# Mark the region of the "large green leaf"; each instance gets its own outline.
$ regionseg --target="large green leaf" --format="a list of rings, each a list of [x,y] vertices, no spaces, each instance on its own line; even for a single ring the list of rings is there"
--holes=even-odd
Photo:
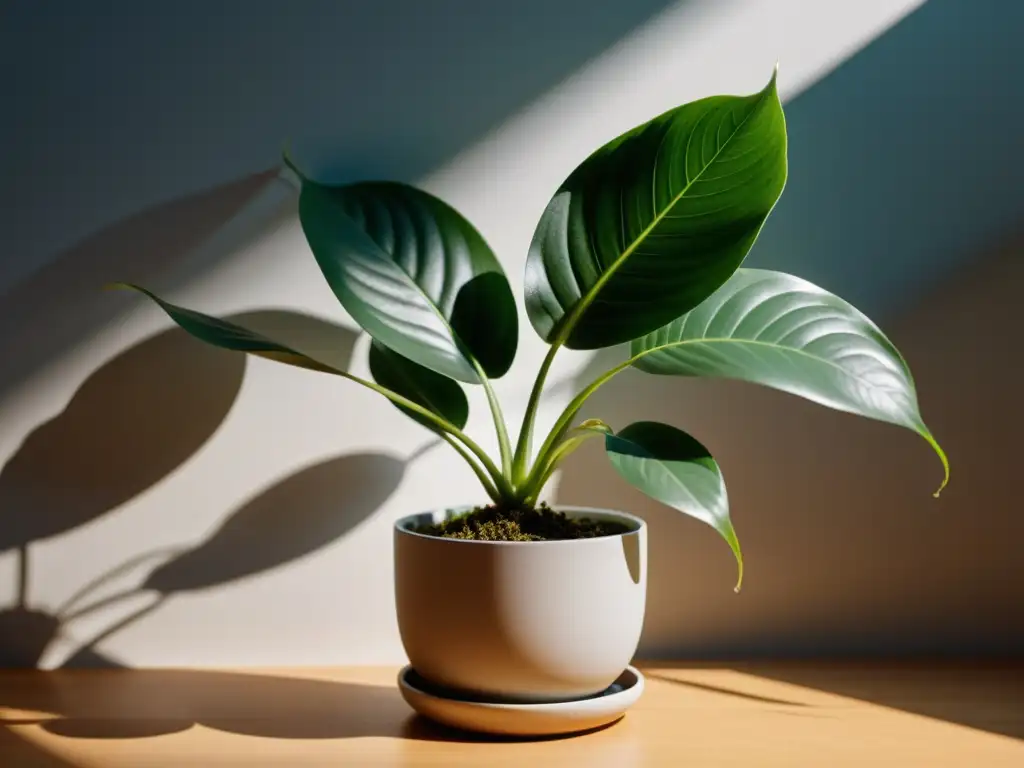
[[[652,331],[694,307],[726,281],[743,260],[784,188],[787,171],[785,122],[774,75],[764,90],[751,96],[715,96],[671,110],[613,140],[586,159],[560,187],[543,214],[533,238],[526,268],[526,305],[533,328],[547,341],[579,349],[601,348],[625,342]]]
[[[372,376],[378,384],[422,406],[460,429],[464,428],[468,420],[469,406],[465,393],[457,382],[401,356],[375,340],[371,345],[369,355],[369,364]],[[405,414],[433,431],[438,431],[436,425],[402,405],[396,406]]]
[[[461,382],[480,383],[482,373],[493,379],[505,374],[513,360],[517,346],[518,322],[514,297],[499,263],[481,235],[460,214],[441,200],[413,187],[391,182],[362,183],[346,186],[325,186],[304,178],[299,203],[300,220],[309,245],[331,289],[348,312],[375,339],[409,360]]]
[[[921,418],[911,371],[897,350],[876,325],[847,302],[802,279],[770,270],[742,269],[700,306],[652,333],[633,341],[631,349],[633,365],[649,373],[686,376],[716,376],[743,380],[778,389],[833,408],[912,429],[930,442],[942,461],[947,483],[949,472],[947,459]]]
[[[637,422],[605,438],[606,451],[613,466],[628,482],[652,498],[710,525],[722,535],[734,553],[739,569],[737,592],[742,584],[743,570],[742,553],[730,518],[727,493],[719,466],[705,447],[690,435],[672,426],[656,422]]]

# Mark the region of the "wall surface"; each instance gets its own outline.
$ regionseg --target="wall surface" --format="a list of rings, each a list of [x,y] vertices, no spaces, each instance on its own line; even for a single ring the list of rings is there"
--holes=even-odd
[[[390,524],[408,512],[479,499],[471,473],[428,435],[369,392],[263,361],[222,354],[181,337],[154,308],[96,289],[111,278],[144,281],[186,305],[298,332],[327,319],[352,326],[318,275],[296,222],[294,194],[269,171],[286,136],[305,165],[324,178],[391,177],[415,182],[451,201],[475,222],[501,256],[517,293],[532,227],[556,185],[593,147],[669,106],[710,93],[756,91],[778,58],[791,135],[791,178],[786,194],[753,257],[760,265],[796,270],[874,310],[914,365],[926,415],[954,461],[954,483],[939,502],[929,496],[938,471],[925,446],[906,435],[752,388],[623,377],[594,404],[615,425],[647,414],[685,426],[706,441],[723,462],[750,569],[744,594],[732,596],[727,549],[710,532],[610,482],[600,454],[583,455],[561,479],[557,499],[638,510],[656,527],[645,653],[990,648],[1020,640],[1021,571],[1009,552],[1016,533],[1008,466],[1021,414],[997,365],[1015,330],[1010,279],[1022,279],[1009,230],[1022,203],[1019,182],[978,146],[1009,152],[1020,134],[974,135],[948,163],[948,190],[929,175],[928,154],[959,146],[955,129],[926,134],[940,145],[883,143],[877,117],[853,131],[848,117],[873,108],[910,132],[942,105],[967,133],[1007,117],[988,87],[936,89],[929,78],[940,64],[968,50],[975,79],[998,78],[1019,18],[996,19],[985,1],[966,17],[953,1],[932,0],[833,73],[834,68],[921,3],[913,2],[523,2],[496,9],[489,4],[389,2],[380,3],[218,3],[4,4],[0,51],[15,118],[0,126],[5,147],[0,264],[0,590],[0,662],[48,666],[393,662],[401,658],[391,595]],[[523,318],[518,367],[497,388],[511,419],[518,419],[544,349]],[[585,354],[560,355],[541,421],[548,421],[595,362]],[[861,176],[882,149],[912,159],[877,175],[903,206],[882,206]],[[365,373],[365,339],[352,334],[334,352]],[[897,302],[928,255],[936,256],[913,307]],[[486,408],[474,392],[471,431],[487,434]],[[849,241],[865,249],[862,262],[833,246]],[[910,202],[925,184],[925,214]],[[951,91],[966,99],[963,110],[948,105]],[[962,206],[991,193],[987,206]]]

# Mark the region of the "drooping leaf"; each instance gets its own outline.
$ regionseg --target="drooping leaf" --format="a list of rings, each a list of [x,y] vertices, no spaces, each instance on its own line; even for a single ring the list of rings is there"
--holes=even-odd
[[[145,295],[161,307],[174,322],[189,334],[211,345],[234,351],[242,352],[298,367],[325,373],[348,376],[347,372],[306,349],[299,351],[295,339],[290,339],[288,344],[273,340],[264,334],[238,323],[230,322],[168,302],[146,289],[133,284],[119,283],[112,286],[135,290]],[[301,345],[311,347],[322,346],[324,331],[330,332],[330,325],[321,320],[318,338],[311,344]],[[346,336],[352,332],[338,326],[339,346],[347,343]]]
[[[786,274],[767,270],[741,269],[723,286],[697,308],[652,333],[632,342],[633,366],[650,373],[685,376],[717,376],[753,382],[797,395],[825,406],[909,428],[924,437],[940,456],[948,482],[948,460],[921,418],[911,371],[897,350],[876,325],[846,301],[802,279]]]
[[[501,377],[511,366],[517,347],[518,323],[514,297],[499,263],[481,235],[465,218],[441,200],[413,187],[393,182],[372,182],[332,187],[303,179],[299,210],[303,230],[327,283],[343,306],[372,337],[405,358],[453,379],[479,384],[481,371],[491,378]]]
[[[154,301],[184,330],[200,340],[217,347],[246,353],[309,370],[340,376],[374,389],[397,404],[396,397],[402,398],[401,394],[348,373],[332,353],[329,335],[336,330],[337,348],[344,348],[350,345],[351,330],[333,326],[325,321],[303,322],[297,327],[303,332],[283,343],[272,338],[264,332],[260,332],[239,323],[230,322],[167,302],[148,290],[134,285],[121,283],[116,286],[139,291]],[[433,428],[437,429],[454,425],[434,423]],[[417,421],[426,418],[421,414],[416,414]]]
[[[464,428],[468,420],[469,404],[462,387],[455,381],[420,365],[374,341],[371,345],[369,353],[369,367],[374,380],[379,384],[426,408],[460,429]],[[398,409],[430,430],[437,431],[437,427],[420,415],[399,404]]]
[[[722,535],[732,550],[739,568],[737,592],[742,584],[743,566],[742,554],[729,514],[728,499],[723,477],[717,463],[703,445],[687,433],[672,426],[656,422],[637,422],[605,438],[606,452],[613,466],[625,480],[652,498],[710,525]]]
[[[562,339],[569,348],[594,349],[626,342],[652,331],[694,307],[727,280],[743,260],[784,188],[787,171],[785,122],[774,75],[764,90],[751,96],[715,96],[676,108],[618,137],[592,154],[563,182],[541,218],[532,242],[526,269],[526,304],[533,327],[548,343]]]

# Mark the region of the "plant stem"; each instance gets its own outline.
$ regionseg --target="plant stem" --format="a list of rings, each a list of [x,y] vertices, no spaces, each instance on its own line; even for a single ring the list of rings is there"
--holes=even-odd
[[[498,442],[503,475],[510,480],[512,475],[513,457],[510,441],[504,417],[499,401],[490,381],[479,362],[475,358],[471,358],[485,392],[494,424]]]
[[[18,576],[17,599],[17,607],[20,609],[27,609],[27,604],[29,569],[29,565],[28,542],[22,542],[18,548]]]
[[[522,488],[526,502],[534,503],[551,476],[561,463],[587,440],[593,437],[600,437],[604,434],[594,431],[588,431],[583,434],[566,440],[557,445],[549,454],[543,464],[538,463]]]
[[[512,476],[514,485],[518,486],[523,479],[529,462],[532,445],[532,433],[537,412],[545,381],[557,352],[563,341],[555,339],[550,346],[539,371],[526,408],[518,440],[514,459]]]
[[[536,460],[525,482],[526,486],[531,487],[536,484],[538,474],[542,474],[547,463],[549,455],[571,426],[573,420],[588,398],[605,383],[623,370],[631,366],[636,358],[632,357],[614,368],[602,374],[576,396],[565,408],[548,435],[539,452]]]
[[[384,396],[393,402],[417,413],[441,429],[442,433],[447,434],[461,441],[463,445],[473,453],[490,475],[502,496],[513,496],[513,491],[508,481],[483,449],[459,428],[419,404],[375,383],[346,372],[324,367],[321,372],[342,376],[358,383]]]

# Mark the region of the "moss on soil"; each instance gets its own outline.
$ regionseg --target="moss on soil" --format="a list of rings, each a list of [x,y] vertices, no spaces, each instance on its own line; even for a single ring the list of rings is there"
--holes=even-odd
[[[493,506],[478,508],[440,523],[419,528],[418,533],[440,537],[489,541],[536,541],[578,539],[622,534],[629,530],[628,526],[619,523],[591,520],[587,518],[570,518],[564,513],[553,510],[544,502],[536,508],[520,509],[505,509]]]

